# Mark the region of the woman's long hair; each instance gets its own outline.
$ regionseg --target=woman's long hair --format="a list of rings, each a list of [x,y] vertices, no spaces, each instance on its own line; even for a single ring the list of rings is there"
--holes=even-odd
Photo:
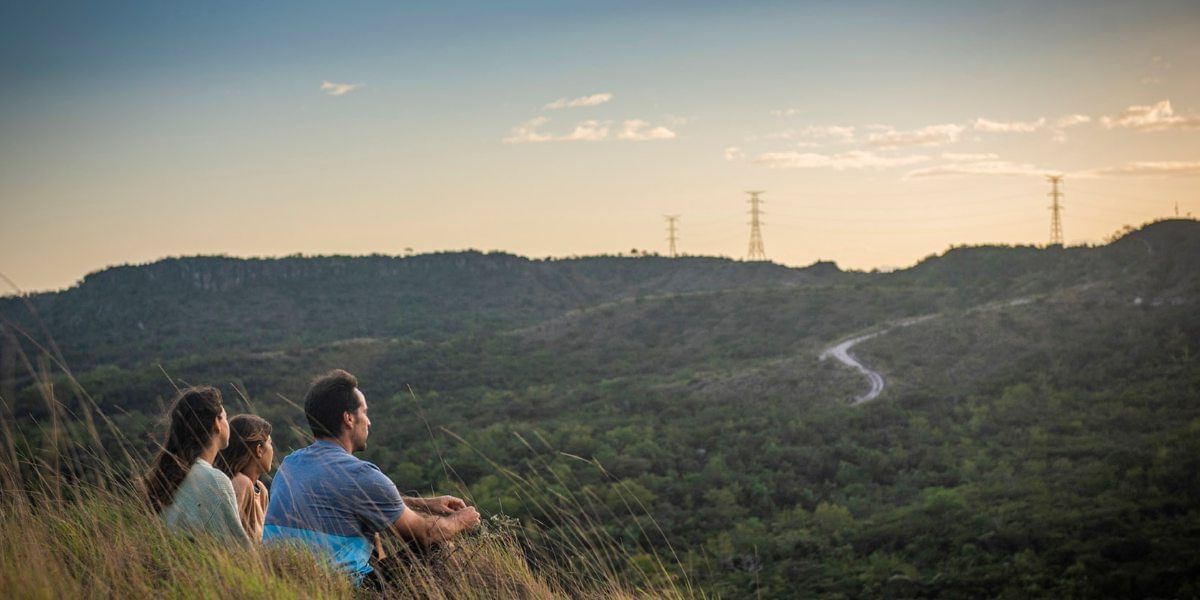
[[[158,514],[172,503],[176,492],[196,460],[217,432],[216,421],[223,409],[221,394],[218,389],[208,386],[184,388],[178,395],[171,408],[168,434],[164,445],[153,461],[151,468],[144,478],[145,491],[150,507]]]
[[[228,446],[218,454],[214,465],[232,479],[237,474],[243,471],[250,462],[255,459],[254,451],[257,447],[265,445],[272,432],[272,425],[266,420],[251,414],[241,414],[229,419],[230,431],[230,438]]]

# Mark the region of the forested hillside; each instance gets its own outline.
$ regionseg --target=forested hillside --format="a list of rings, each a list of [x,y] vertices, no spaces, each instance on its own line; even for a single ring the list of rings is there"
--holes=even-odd
[[[312,375],[336,366],[355,372],[371,404],[373,427],[367,454],[406,490],[462,491],[484,511],[555,524],[544,508],[577,496],[599,526],[644,555],[677,553],[679,566],[705,591],[727,597],[1194,597],[1200,587],[1200,222],[1173,219],[1149,225],[1103,247],[960,247],[896,273],[846,273],[824,263],[805,269],[704,258],[614,257],[551,261],[471,253],[398,258],[176,259],[96,273],[66,292],[3,300],[2,393],[34,455],[45,442],[48,410],[34,384],[40,345],[54,355],[53,339],[84,390],[140,451],[149,450],[160,407],[172,394],[171,380],[220,385],[233,406],[245,405],[276,423],[276,444],[283,453],[305,442],[297,402]],[[888,387],[873,403],[849,406],[868,383],[856,372],[819,355],[842,339],[917,316],[930,317],[857,345],[855,355],[884,374]],[[50,370],[65,404],[79,415],[91,407],[56,368]],[[540,484],[519,486],[502,467]],[[119,435],[101,432],[115,447]]]
[[[791,269],[768,263],[743,263],[711,258],[595,258],[538,261],[501,253],[462,252],[401,258],[388,256],[255,259],[208,257],[169,259],[146,265],[114,267],[88,276],[68,291],[0,299],[0,312],[24,328],[40,330],[39,319],[59,341],[66,356],[80,369],[103,363],[131,365],[204,353],[203,344],[213,344],[258,351],[363,337],[401,337],[415,339],[443,339],[459,333],[502,329],[536,322],[572,310],[618,299],[770,285],[793,285],[807,280],[842,275],[832,265],[819,264],[807,269]]]

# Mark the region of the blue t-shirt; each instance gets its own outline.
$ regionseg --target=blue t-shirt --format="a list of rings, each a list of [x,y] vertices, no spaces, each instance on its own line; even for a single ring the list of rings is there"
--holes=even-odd
[[[295,451],[284,459],[272,483],[263,536],[264,544],[296,541],[306,544],[319,554],[326,555],[336,567],[348,573],[357,581],[372,570],[369,561],[373,547],[373,534],[384,531],[400,517],[406,507],[395,485],[376,465],[357,458],[335,443],[318,440],[309,446]]]

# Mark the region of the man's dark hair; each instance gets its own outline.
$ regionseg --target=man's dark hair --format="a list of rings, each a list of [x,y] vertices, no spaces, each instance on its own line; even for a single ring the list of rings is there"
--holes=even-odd
[[[335,369],[315,379],[305,397],[305,413],[314,437],[338,437],[342,430],[342,419],[344,412],[356,412],[360,403],[354,391],[358,384],[357,378],[345,370]]]

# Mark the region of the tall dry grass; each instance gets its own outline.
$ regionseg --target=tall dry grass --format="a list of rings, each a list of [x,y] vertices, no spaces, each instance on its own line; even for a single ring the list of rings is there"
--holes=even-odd
[[[417,598],[679,598],[699,596],[682,573],[677,558],[622,545],[606,532],[606,522],[648,514],[631,493],[626,504],[630,515],[604,514],[597,499],[572,492],[573,486],[544,462],[522,472],[489,461],[539,513],[538,523],[521,523],[498,514],[486,519],[479,533],[464,537],[438,559],[407,564],[383,593],[358,589],[316,557],[296,548],[234,548],[210,539],[184,539],[169,532],[143,502],[132,480],[146,469],[148,456],[128,439],[147,432],[123,432],[97,405],[72,375],[52,342],[44,345],[8,321],[4,334],[19,334],[39,352],[34,361],[17,345],[21,362],[46,406],[49,419],[37,423],[13,414],[9,399],[0,397],[4,413],[0,421],[0,597],[27,598],[94,597],[119,598],[227,598],[232,597],[335,598],[394,597]],[[552,484],[556,490],[546,501],[546,488]],[[647,541],[662,532],[642,532]],[[446,431],[459,444],[467,441]],[[59,398],[65,388],[69,403]]]

